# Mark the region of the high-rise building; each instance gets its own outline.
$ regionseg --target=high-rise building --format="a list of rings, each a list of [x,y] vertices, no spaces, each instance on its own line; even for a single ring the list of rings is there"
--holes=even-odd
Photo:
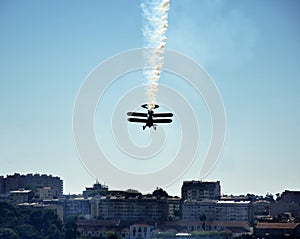
[[[169,207],[169,219],[173,220],[180,219],[181,215],[181,199],[178,197],[171,197],[167,198],[167,199]]]
[[[64,216],[64,220],[65,220],[70,217],[75,217],[80,216],[89,217],[90,215],[90,203],[88,199],[80,198],[68,198],[64,200],[63,201]]]
[[[253,221],[253,207],[251,201],[241,201],[237,202],[231,201],[202,200],[202,201],[193,200],[187,201],[189,200],[183,202],[182,209],[182,220],[189,220],[196,221],[201,220],[206,221],[236,221],[252,223]]]
[[[284,202],[292,203],[292,202],[296,203],[300,203],[300,191],[293,191],[285,190],[282,194],[279,200],[279,201]]]
[[[133,197],[135,198],[117,197],[112,196],[110,197],[102,197],[97,199],[95,198],[90,201],[91,205],[91,217],[96,218],[107,220],[114,220],[137,221],[155,221],[157,222],[167,220],[169,212],[169,207],[168,202],[166,198],[158,199],[155,197]]]
[[[94,183],[93,187],[86,187],[86,190],[83,191],[83,197],[85,198],[92,197],[98,195],[107,195],[109,193],[108,190],[108,186],[100,184],[97,179],[95,185]]]
[[[2,176],[0,176],[0,194],[4,193],[4,177]]]
[[[211,200],[204,200],[200,201],[194,200],[187,200],[183,202],[182,207],[182,218],[183,220],[200,221],[206,220],[209,221],[214,221],[216,218],[216,212],[215,210],[216,202]]]
[[[222,221],[236,221],[253,223],[253,206],[251,202],[249,201],[236,201],[238,202],[232,201],[217,201],[215,206],[216,216],[217,220]]]
[[[270,204],[270,213],[273,217],[274,216],[286,213],[292,213],[294,216],[299,217],[300,217],[300,191],[291,191],[287,190],[283,192],[280,198]]]
[[[58,191],[54,189],[51,187],[39,187],[41,188],[37,188],[37,190],[36,194],[40,200],[51,200],[59,197]]]
[[[194,181],[184,181],[181,190],[182,200],[208,200],[206,199],[212,200],[216,200],[220,199],[221,195],[221,192],[220,181],[196,181],[192,180]]]
[[[38,188],[50,187],[53,191],[53,194],[57,197],[61,196],[63,192],[63,181],[58,177],[54,177],[51,175],[41,174],[43,175],[37,174],[33,174],[21,175],[16,173],[13,175],[7,175],[6,178],[3,178],[3,189],[4,187],[3,193],[9,193],[10,191],[14,191],[22,188],[25,189],[29,189],[36,193]],[[0,180],[0,185],[1,183],[1,178]]]

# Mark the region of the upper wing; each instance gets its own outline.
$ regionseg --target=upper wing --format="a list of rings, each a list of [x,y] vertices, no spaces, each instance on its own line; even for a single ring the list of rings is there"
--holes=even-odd
[[[147,119],[133,118],[128,118],[128,121],[131,122],[143,123],[147,123]]]
[[[154,112],[153,117],[171,117],[174,115],[171,113],[155,113]]]
[[[147,109],[149,108],[149,104],[144,104],[140,106],[144,108]],[[160,108],[158,107],[160,106],[155,104],[153,109]]]
[[[147,117],[147,114],[145,113],[132,112],[128,112],[127,115],[130,116],[146,117]]]
[[[172,121],[172,119],[153,119],[153,123],[171,123]]]

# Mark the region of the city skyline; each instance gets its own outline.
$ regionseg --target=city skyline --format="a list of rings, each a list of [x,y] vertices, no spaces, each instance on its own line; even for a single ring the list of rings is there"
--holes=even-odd
[[[32,173],[24,174],[15,172],[14,174],[6,175],[0,175],[0,194],[8,194],[14,191],[20,191],[20,192],[33,189],[33,191],[40,189],[53,190],[55,197],[67,196],[70,195],[87,198],[90,192],[95,192],[100,193],[107,192],[126,192],[136,194],[145,195],[154,193],[156,191],[161,191],[167,193],[168,197],[180,198],[184,200],[202,200],[206,199],[213,200],[218,200],[220,196],[223,197],[246,197],[253,195],[260,197],[267,197],[271,196],[274,200],[285,192],[290,192],[297,191],[286,188],[282,191],[274,194],[268,192],[264,195],[247,192],[243,194],[241,193],[234,194],[229,192],[225,193],[222,190],[222,182],[218,180],[200,180],[196,179],[186,180],[180,182],[179,194],[173,195],[168,192],[167,188],[163,188],[153,185],[153,190],[148,191],[146,193],[130,186],[122,190],[115,189],[106,184],[102,183],[97,179],[93,183],[84,186],[80,192],[64,192],[64,180],[58,175],[39,173]],[[201,196],[198,191],[200,187],[201,190],[213,192],[210,194]],[[186,192],[189,191],[195,190],[193,195]]]
[[[285,191],[274,199],[271,195],[262,196],[256,195],[235,195],[221,196],[220,181],[183,181],[181,189],[181,197],[173,197],[161,188],[157,188],[150,194],[143,194],[135,190],[119,191],[111,190],[97,182],[91,187],[86,188],[82,195],[59,195],[62,189],[62,180],[56,176],[41,174],[30,174],[26,175],[14,174],[6,177],[0,176],[0,190],[2,215],[1,234],[13,233],[24,236],[25,233],[32,236],[47,230],[47,235],[56,234],[55,238],[77,238],[79,235],[84,238],[96,237],[103,238],[109,238],[111,234],[119,238],[129,239],[142,238],[142,232],[148,231],[148,234],[143,234],[143,238],[160,238],[167,233],[168,238],[177,238],[180,232],[192,238],[197,238],[201,235],[211,238],[224,238],[224,236],[232,238],[266,236],[280,238],[288,236],[290,238],[298,238],[300,224],[299,209],[300,191]],[[25,225],[31,225],[31,230],[20,230]],[[59,225],[57,227],[49,225]]]
[[[223,194],[243,194],[248,192],[263,195],[268,192],[274,194],[289,190],[299,190],[299,160],[298,139],[300,134],[299,93],[300,85],[298,79],[300,74],[299,17],[300,4],[296,1],[255,1],[247,2],[233,1],[229,4],[224,1],[189,1],[183,2],[170,1],[169,20],[166,47],[181,52],[201,64],[213,79],[222,97],[226,112],[227,131],[225,144],[220,158],[214,169],[204,180],[220,180]],[[59,175],[64,181],[64,193],[79,193],[87,186],[92,185],[96,180],[86,169],[77,155],[72,133],[72,116],[75,99],[80,87],[89,73],[97,65],[110,57],[125,51],[143,46],[142,27],[142,14],[139,0],[128,3],[108,1],[102,2],[94,1],[84,4],[79,1],[70,3],[55,1],[43,1],[38,4],[34,1],[21,2],[1,1],[0,29],[4,33],[0,40],[0,62],[2,66],[0,73],[2,86],[0,90],[1,126],[0,150],[1,175],[20,173],[41,173]],[[174,195],[179,195],[179,186],[184,180],[198,179],[199,168],[207,151],[210,137],[210,121],[207,110],[203,110],[205,102],[177,77],[163,72],[161,82],[181,92],[193,106],[200,104],[195,110],[201,131],[201,143],[195,164],[171,186],[166,188],[160,184],[152,187],[160,187]],[[125,76],[125,82],[132,76],[133,81],[127,84],[122,81],[111,87],[103,100],[108,105],[101,108],[109,116],[118,99],[129,89],[146,83],[139,74]],[[168,165],[173,155],[169,152],[163,155],[164,159],[154,163],[154,169]],[[111,119],[103,119],[98,107],[95,117],[99,123],[95,127],[100,133],[104,130],[99,122],[110,122]],[[140,128],[130,127],[134,138],[148,137]],[[122,165],[125,159],[114,153],[113,164]],[[174,124],[167,129],[177,135],[175,131],[178,123],[175,118]],[[105,135],[104,139],[111,143],[111,135]],[[131,164],[133,170],[138,170],[137,166]],[[98,177],[101,183],[109,183]],[[136,104],[145,103],[145,98]],[[171,138],[172,145],[177,145]],[[143,188],[136,189],[143,192]]]

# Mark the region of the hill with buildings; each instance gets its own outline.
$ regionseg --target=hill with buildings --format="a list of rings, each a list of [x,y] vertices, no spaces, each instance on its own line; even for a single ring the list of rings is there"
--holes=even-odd
[[[63,182],[60,178],[49,175],[29,174],[25,175],[16,174],[0,177],[1,201],[0,207],[1,215],[13,215],[13,218],[8,219],[4,216],[0,225],[1,232],[19,236],[22,230],[14,224],[7,224],[7,221],[19,221],[35,235],[38,231],[32,223],[33,215],[38,214],[40,223],[46,221],[56,235],[61,235],[54,238],[110,238],[133,239],[168,238],[236,238],[256,236],[261,237],[280,238],[285,235],[289,238],[299,238],[300,206],[300,191],[285,191],[274,199],[273,195],[260,196],[251,194],[243,195],[222,195],[220,181],[202,181],[196,180],[184,181],[181,188],[181,197],[170,196],[164,189],[157,188],[150,194],[144,194],[132,189],[124,191],[109,190],[108,185],[102,185],[97,181],[92,187],[88,187],[79,195],[66,195],[62,194]],[[51,212],[52,218],[50,222],[46,217]],[[24,217],[22,212],[27,212]]]

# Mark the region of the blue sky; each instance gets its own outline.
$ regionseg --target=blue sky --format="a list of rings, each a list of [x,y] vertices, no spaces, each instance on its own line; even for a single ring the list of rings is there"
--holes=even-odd
[[[179,51],[192,58],[204,67],[214,80],[222,96],[226,111],[227,121],[227,134],[224,149],[218,164],[207,178],[211,180],[221,180],[223,193],[242,193],[251,192],[260,194],[281,192],[285,189],[299,189],[300,175],[299,151],[300,121],[299,105],[300,99],[300,30],[299,1],[294,0],[282,1],[277,0],[253,1],[190,0],[170,1],[167,47]],[[5,1],[0,1],[0,65],[0,106],[1,110],[0,125],[0,174],[4,175],[16,172],[25,173],[47,173],[60,176],[64,181],[65,193],[82,191],[85,186],[90,186],[95,180],[86,170],[77,156],[72,134],[72,114],[76,95],[83,81],[92,69],[107,58],[126,50],[143,47],[142,24],[140,1],[28,1]],[[167,190],[172,194],[179,194],[182,180],[197,178],[197,169],[192,168],[189,172]],[[121,97],[112,90],[106,101]],[[188,90],[181,87],[179,82],[176,87],[184,94],[189,94]],[[189,95],[190,105],[198,104],[193,97]]]

